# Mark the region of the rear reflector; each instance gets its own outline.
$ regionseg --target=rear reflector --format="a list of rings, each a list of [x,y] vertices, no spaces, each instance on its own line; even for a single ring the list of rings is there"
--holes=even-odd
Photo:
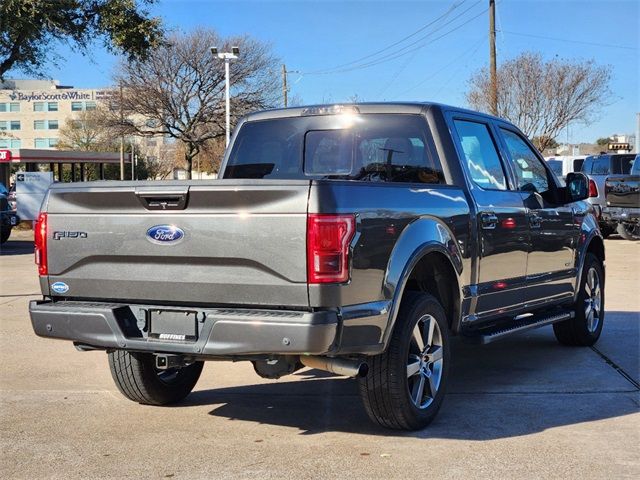
[[[350,243],[355,233],[355,217],[350,215],[309,214],[307,224],[307,258],[308,284],[327,283],[343,283],[349,280],[349,249]]]
[[[598,196],[598,190],[596,184],[594,180],[590,179],[589,182],[589,197],[593,198]]]
[[[38,273],[42,276],[48,274],[47,249],[47,213],[40,213],[35,225],[34,237],[35,247],[34,249],[35,253],[35,262],[38,266]]]

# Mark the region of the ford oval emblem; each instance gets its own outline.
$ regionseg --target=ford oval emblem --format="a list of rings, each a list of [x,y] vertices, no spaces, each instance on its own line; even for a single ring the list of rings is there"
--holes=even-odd
[[[149,241],[156,244],[167,245],[175,244],[182,240],[185,234],[182,229],[174,225],[156,225],[147,230],[146,236]]]
[[[51,285],[51,289],[56,293],[63,294],[69,291],[69,287],[66,283],[62,282],[56,282]]]

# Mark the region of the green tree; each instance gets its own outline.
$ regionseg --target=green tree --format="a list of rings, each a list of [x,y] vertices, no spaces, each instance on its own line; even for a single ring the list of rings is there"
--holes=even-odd
[[[608,137],[601,137],[596,140],[596,144],[599,146],[608,146],[608,145],[611,141],[612,140]]]
[[[163,32],[159,18],[151,17],[145,7],[157,0],[1,0],[0,5],[0,81],[9,70],[19,70],[29,75],[43,76],[45,64],[51,62],[55,64],[60,58],[51,58],[52,42],[63,41],[68,43],[84,54],[88,54],[89,48],[97,39],[110,51],[126,54],[130,59],[145,58],[148,52],[162,42]]]

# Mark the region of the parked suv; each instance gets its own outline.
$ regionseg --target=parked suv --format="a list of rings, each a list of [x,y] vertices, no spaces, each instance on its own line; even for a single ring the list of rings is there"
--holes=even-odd
[[[603,209],[606,205],[605,180],[611,175],[626,175],[630,173],[631,167],[635,157],[633,154],[602,154],[587,157],[583,163],[581,171],[589,176],[590,181],[589,184],[589,197],[588,201],[594,206],[602,234],[605,238],[616,231],[617,227],[617,222],[603,217],[602,214]]]
[[[536,149],[514,125],[489,115],[436,104],[397,103],[317,106],[254,113],[240,121],[222,165],[219,181],[109,182],[52,185],[35,228],[37,262],[43,299],[29,303],[32,326],[39,336],[73,341],[79,350],[106,350],[115,384],[128,399],[145,404],[162,405],[179,401],[191,392],[206,360],[251,361],[258,375],[274,379],[305,366],[358,378],[360,395],[371,419],[385,428],[421,429],[435,417],[445,395],[452,364],[451,336],[458,335],[485,344],[522,331],[551,324],[560,344],[592,346],[601,335],[604,319],[604,244],[587,199],[589,182],[583,173],[568,173],[566,186],[560,184]]]

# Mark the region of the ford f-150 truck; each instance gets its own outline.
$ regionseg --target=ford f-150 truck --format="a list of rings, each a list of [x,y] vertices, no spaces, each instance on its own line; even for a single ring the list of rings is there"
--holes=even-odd
[[[606,205],[603,209],[602,215],[604,219],[618,223],[617,230],[622,237],[629,240],[640,240],[640,155],[636,155],[629,174],[628,175],[612,176],[607,178],[605,182]]]
[[[366,411],[377,424],[394,429],[421,429],[433,419],[444,398],[452,361],[451,338],[454,334],[485,343],[550,323],[560,344],[590,346],[599,338],[604,322],[604,244],[588,198],[588,180],[583,173],[569,173],[563,186],[530,142],[515,126],[499,118],[438,104],[398,103],[315,106],[253,113],[239,122],[222,164],[219,181],[105,182],[53,185],[43,203],[35,233],[36,256],[43,299],[29,303],[33,328],[39,336],[73,341],[78,350],[106,350],[114,380],[123,395],[139,403],[160,405],[180,401],[194,388],[206,360],[252,361],[257,374],[274,379],[306,366],[356,378]]]

